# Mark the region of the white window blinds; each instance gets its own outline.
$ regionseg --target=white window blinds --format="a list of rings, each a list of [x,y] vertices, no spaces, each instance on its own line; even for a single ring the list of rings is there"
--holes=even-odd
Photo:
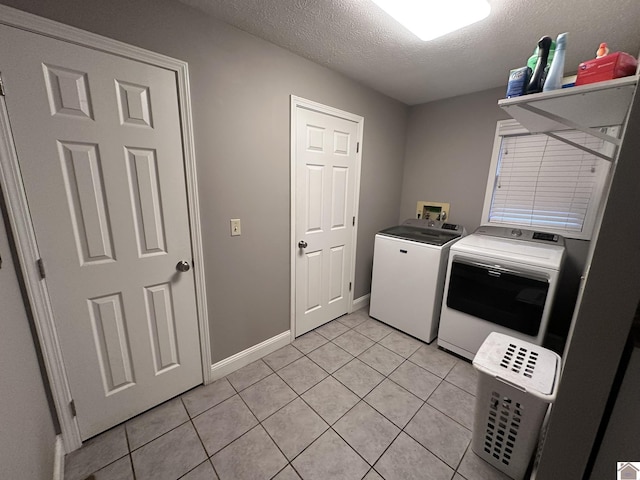
[[[494,184],[487,187],[493,189],[488,217],[489,223],[523,226],[560,233],[571,238],[589,238],[610,165],[608,161],[543,134],[517,134],[499,135],[495,138],[500,144]],[[577,144],[602,152],[609,146],[604,141],[579,131],[568,131],[557,134]]]

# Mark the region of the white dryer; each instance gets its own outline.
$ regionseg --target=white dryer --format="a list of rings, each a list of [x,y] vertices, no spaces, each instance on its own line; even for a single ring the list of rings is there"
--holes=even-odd
[[[458,225],[423,219],[408,219],[402,225],[384,229],[376,235],[375,242],[370,307],[370,316],[428,343],[434,339],[437,333],[449,249],[465,232],[464,228]]]
[[[487,336],[494,331],[512,336],[539,345],[543,342],[565,254],[564,238],[556,234],[506,227],[483,226],[451,247],[438,335],[438,345],[471,360]]]

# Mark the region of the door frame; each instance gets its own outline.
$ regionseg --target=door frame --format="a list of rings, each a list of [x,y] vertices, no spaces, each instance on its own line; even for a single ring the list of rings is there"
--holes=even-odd
[[[72,399],[47,287],[47,280],[40,277],[37,261],[40,257],[35,234],[22,181],[18,159],[12,137],[5,99],[0,95],[0,187],[3,191],[28,299],[30,305],[55,407],[60,424],[62,438],[66,454],[77,449],[82,445],[79,429],[70,404]],[[0,4],[0,24],[6,25],[162,68],[175,72],[177,82],[180,118],[192,250],[203,379],[205,384],[211,383],[211,356],[202,242],[200,219],[188,67],[186,62],[175,59],[53,21]]]
[[[296,338],[296,281],[295,266],[297,249],[296,242],[296,174],[297,162],[296,149],[297,109],[303,108],[355,122],[357,126],[357,141],[359,145],[356,155],[354,193],[354,209],[355,223],[352,232],[352,251],[349,278],[352,285],[348,298],[348,314],[353,311],[357,241],[357,233],[359,222],[359,207],[361,164],[363,144],[364,117],[293,95],[291,95],[290,102],[291,113],[290,136],[290,157],[291,161],[290,172],[290,235],[291,239],[290,250],[290,321],[291,342]]]

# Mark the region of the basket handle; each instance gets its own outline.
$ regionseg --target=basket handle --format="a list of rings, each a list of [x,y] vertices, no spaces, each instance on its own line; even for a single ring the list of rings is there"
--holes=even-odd
[[[527,393],[527,389],[522,386],[512,382],[506,379],[499,376],[495,376],[495,379],[511,387],[524,393]]]

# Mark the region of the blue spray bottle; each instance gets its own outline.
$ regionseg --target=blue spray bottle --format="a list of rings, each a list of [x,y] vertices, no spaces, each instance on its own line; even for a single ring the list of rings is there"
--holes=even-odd
[[[555,54],[545,81],[543,89],[544,92],[559,89],[562,87],[562,80],[564,73],[565,54],[567,33],[566,32],[558,35],[556,42],[556,47]]]

